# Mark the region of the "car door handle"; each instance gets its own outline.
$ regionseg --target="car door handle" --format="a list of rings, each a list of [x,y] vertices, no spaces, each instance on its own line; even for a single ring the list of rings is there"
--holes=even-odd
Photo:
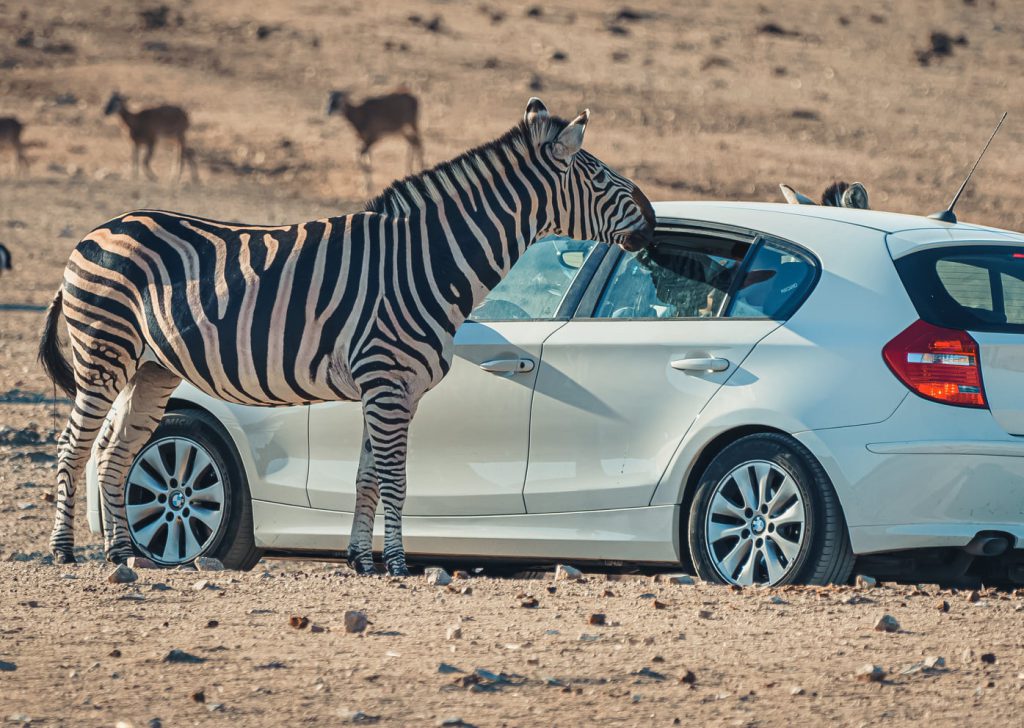
[[[671,361],[671,368],[683,371],[704,372],[721,372],[727,370],[730,365],[729,360],[723,358],[709,357],[702,358],[687,358]]]
[[[478,366],[485,371],[496,374],[504,374],[527,373],[534,369],[535,363],[532,359],[526,358],[512,358],[508,359],[497,359],[483,362]]]

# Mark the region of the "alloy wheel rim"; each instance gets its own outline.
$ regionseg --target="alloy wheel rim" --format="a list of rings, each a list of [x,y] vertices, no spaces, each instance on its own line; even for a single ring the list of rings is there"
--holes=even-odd
[[[744,586],[777,584],[791,572],[804,543],[807,518],[805,503],[792,475],[776,463],[760,460],[751,460],[738,465],[719,481],[711,495],[705,523],[705,544],[712,564],[720,576],[727,582]]]
[[[193,440],[182,437],[168,437],[151,442],[138,456],[132,466],[127,480],[125,506],[128,527],[133,543],[147,557],[164,564],[187,563],[204,553],[214,542],[220,530],[226,505],[226,489],[222,473],[206,449]]]

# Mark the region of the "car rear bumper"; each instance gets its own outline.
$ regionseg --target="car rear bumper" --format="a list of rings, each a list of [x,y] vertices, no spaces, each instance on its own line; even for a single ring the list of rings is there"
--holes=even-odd
[[[831,477],[844,511],[854,552],[859,554],[920,548],[965,546],[980,532],[998,532],[1010,535],[1012,548],[1024,548],[1024,438],[1011,436],[999,427],[989,411],[953,407],[930,402],[910,395],[887,421],[870,425],[802,432],[795,435],[818,459]]]

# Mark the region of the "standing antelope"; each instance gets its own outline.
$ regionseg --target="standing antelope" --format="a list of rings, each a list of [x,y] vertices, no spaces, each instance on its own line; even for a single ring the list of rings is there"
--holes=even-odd
[[[15,158],[16,172],[19,173],[28,167],[28,160],[24,152],[25,146],[21,139],[21,136],[24,126],[16,117],[0,117],[0,147],[8,147],[13,151]]]
[[[826,188],[821,199],[821,205],[826,206],[841,207],[859,209],[869,209],[868,194],[865,187],[860,182],[849,183],[842,181],[832,183]],[[817,204],[810,198],[798,192],[787,184],[780,184],[780,188],[785,199],[789,204],[800,204],[813,205]]]
[[[0,273],[5,270],[12,270],[11,256],[9,250],[2,244],[0,244]]]
[[[370,149],[378,140],[390,135],[401,135],[408,141],[407,173],[411,174],[417,168],[423,166],[423,149],[418,128],[418,98],[405,90],[398,90],[385,95],[365,99],[361,105],[352,103],[346,91],[335,91],[330,92],[326,115],[338,114],[344,116],[351,124],[362,143],[358,158],[364,177],[365,194],[369,195],[372,187]]]
[[[619,245],[630,252],[647,247],[653,238],[655,217],[651,204],[636,185],[581,148],[589,111],[569,122],[550,115],[538,98],[530,99],[521,122],[499,138],[436,167],[392,184],[360,212],[298,224],[272,227],[219,222],[167,212],[137,211],[119,216],[90,232],[75,248],[47,316],[39,356],[48,375],[76,402],[58,445],[56,518],[50,546],[58,563],[72,562],[74,493],[102,424],[116,397],[115,414],[98,447],[98,478],[102,494],[105,555],[116,562],[133,554],[126,522],[124,477],[161,418],[172,391],[184,380],[213,397],[248,405],[283,406],[329,401],[361,401],[364,424],[348,559],[358,573],[373,573],[371,541],[376,504],[382,499],[385,522],[384,562],[390,574],[408,575],[400,522],[405,498],[408,430],[421,397],[440,382],[452,365],[455,332],[535,240],[553,234]],[[168,528],[167,538],[193,539],[186,515],[153,528]],[[67,320],[73,356],[70,364],[61,350],[56,326],[62,312]]]
[[[188,114],[179,106],[165,105],[144,109],[136,113],[129,111],[126,106],[127,98],[115,91],[111,94],[104,111],[105,115],[118,114],[128,130],[130,138],[133,143],[133,179],[138,176],[140,150],[145,146],[145,154],[142,161],[144,171],[149,179],[156,180],[150,164],[156,142],[159,137],[171,138],[177,142],[179,149],[179,156],[176,181],[180,181],[184,165],[188,161],[193,182],[198,181],[198,174],[193,152],[187,145],[185,136],[189,126]]]

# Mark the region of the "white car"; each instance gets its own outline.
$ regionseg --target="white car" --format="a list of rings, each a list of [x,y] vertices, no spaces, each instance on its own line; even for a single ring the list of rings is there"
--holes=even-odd
[[[412,426],[404,532],[411,561],[501,559],[533,564],[557,561],[692,567],[706,580],[741,584],[820,583],[850,579],[856,558],[862,570],[1024,580],[1024,428],[1024,234],[876,211],[768,204],[667,202],[655,205],[659,221],[656,247],[637,256],[613,247],[553,238],[535,244],[458,332],[452,373],[423,400]],[[126,492],[131,533],[139,553],[168,565],[211,554],[238,568],[251,567],[262,553],[344,555],[350,530],[361,427],[359,404],[337,403],[288,408],[254,408],[223,403],[182,385],[158,431],[133,465]],[[87,499],[91,528],[101,528],[95,473],[90,469]]]

